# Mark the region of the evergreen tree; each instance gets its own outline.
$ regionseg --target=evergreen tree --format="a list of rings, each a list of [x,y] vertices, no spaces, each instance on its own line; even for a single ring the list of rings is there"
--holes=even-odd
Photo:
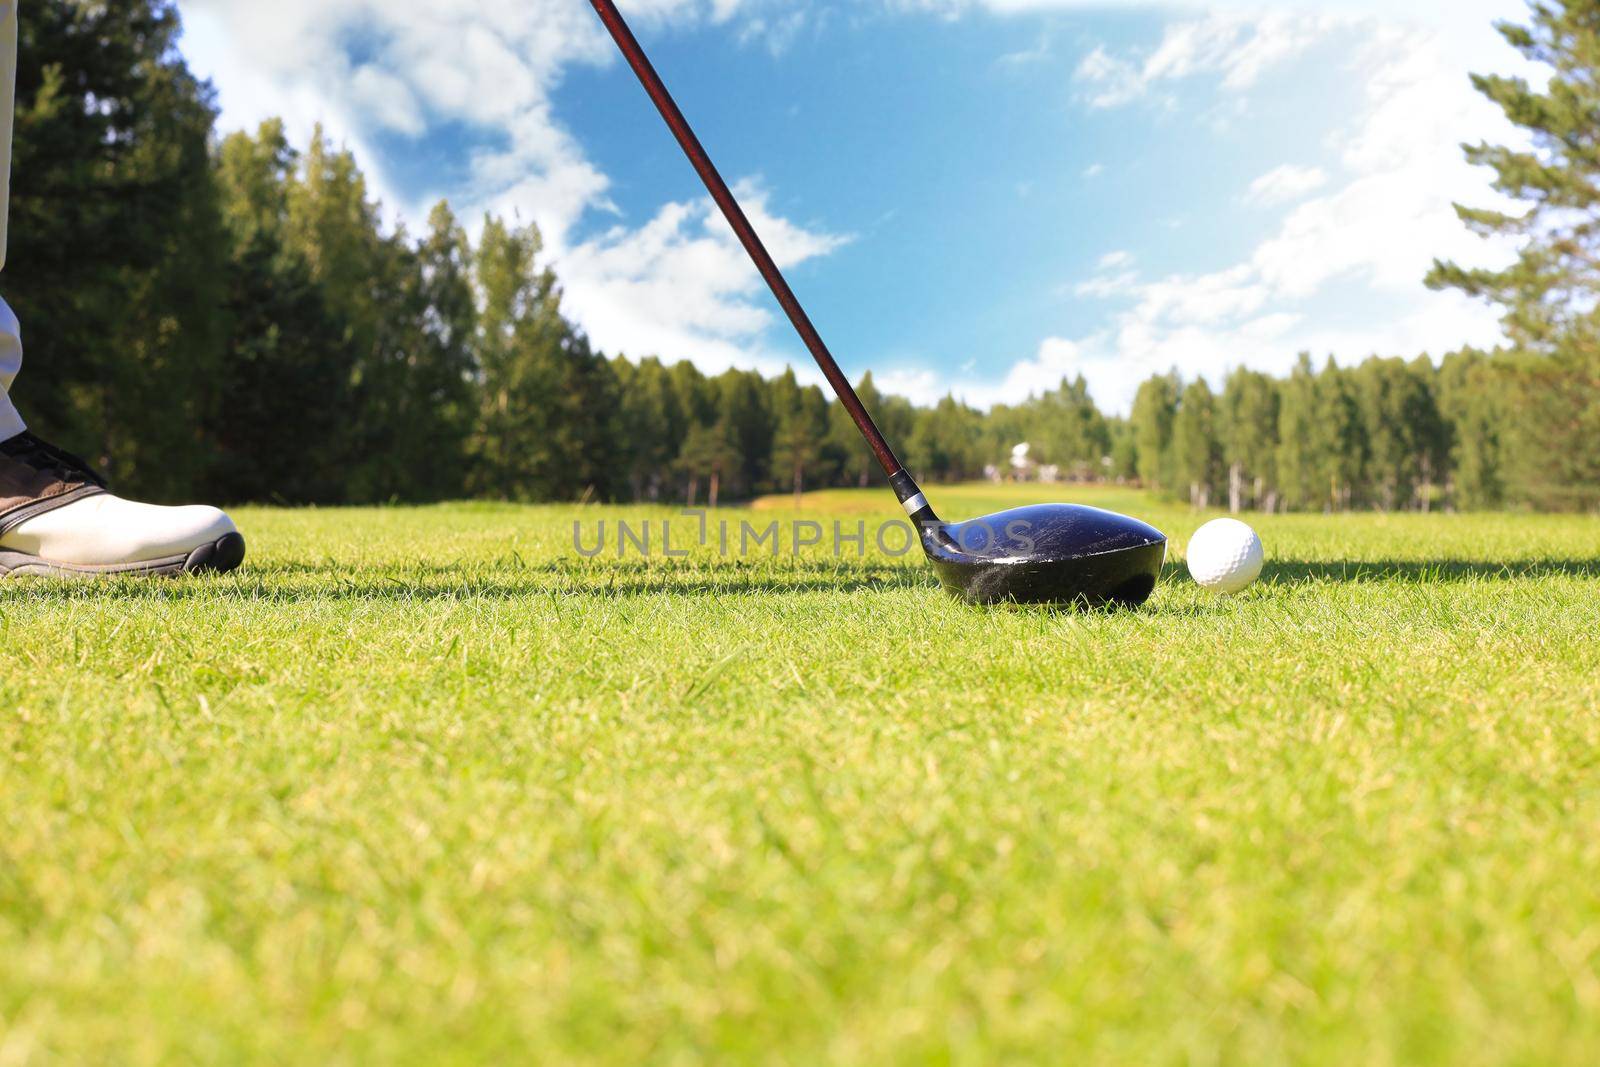
[[[553,499],[555,470],[567,457],[555,453],[551,400],[559,387],[559,368],[571,333],[560,313],[560,294],[553,271],[536,265],[542,242],[536,227],[512,228],[493,217],[486,219],[475,264],[480,303],[477,337],[479,369],[479,414],[470,445],[473,466],[468,485],[480,495],[509,500]]]
[[[1331,510],[1349,510],[1358,498],[1356,494],[1363,487],[1366,474],[1368,450],[1358,394],[1349,373],[1340,368],[1331,357],[1315,381],[1315,417],[1310,438],[1315,463],[1323,490],[1323,505]]]
[[[683,446],[685,433],[684,416],[670,374],[657,358],[649,357],[635,366],[622,358],[614,363],[620,394],[621,420],[624,431],[622,442],[627,456],[627,477],[634,499],[659,499]]]
[[[1276,462],[1278,447],[1279,398],[1278,385],[1267,374],[1240,368],[1229,374],[1222,399],[1221,426],[1224,461],[1226,465],[1230,511],[1239,512],[1248,500],[1254,508],[1273,511],[1276,493]]]
[[[440,500],[464,493],[467,445],[477,414],[475,337],[477,330],[477,307],[472,281],[473,253],[466,233],[447,204],[440,202],[430,212],[428,233],[412,255],[406,257],[405,289],[400,302],[406,312],[400,377],[395,386],[397,399],[394,430],[390,437],[394,465],[400,476],[390,492],[411,499]]]
[[[1519,346],[1547,352],[1576,332],[1592,332],[1597,299],[1600,295],[1600,232],[1592,223],[1600,204],[1600,143],[1594,138],[1595,115],[1600,112],[1600,15],[1593,0],[1539,0],[1531,6],[1531,24],[1499,23],[1499,33],[1525,58],[1551,70],[1548,83],[1535,87],[1526,78],[1474,73],[1472,84],[1530,137],[1525,149],[1481,143],[1465,147],[1467,160],[1494,171],[1493,188],[1527,207],[1515,213],[1457,205],[1458,216],[1476,234],[1514,238],[1521,243],[1517,262],[1504,270],[1475,269],[1437,260],[1427,282],[1437,288],[1455,287],[1504,307],[1508,333]]]
[[[1175,373],[1151,378],[1142,383],[1136,394],[1130,418],[1137,455],[1138,476],[1145,486],[1158,489],[1174,486],[1173,445],[1173,427],[1177,409],[1179,383]]]
[[[1362,432],[1366,442],[1367,460],[1365,475],[1374,504],[1385,511],[1409,506],[1423,482],[1431,482],[1439,451],[1434,443],[1440,423],[1430,381],[1402,359],[1373,359],[1363,362],[1351,374],[1362,416]]]
[[[1586,336],[1575,336],[1559,342],[1553,355],[1517,353],[1504,362],[1507,419],[1503,445],[1508,484],[1514,487],[1512,498],[1542,510],[1600,510],[1600,395],[1600,345]]]
[[[1326,495],[1326,485],[1322,476],[1322,463],[1314,442],[1319,422],[1317,381],[1309,354],[1302,353],[1288,379],[1279,389],[1278,443],[1276,462],[1279,483],[1285,504],[1292,509],[1303,509],[1320,506]]]
[[[284,255],[267,234],[260,234],[235,253],[227,269],[228,337],[217,382],[215,411],[203,422],[211,463],[201,483],[204,498],[277,503],[341,503],[347,501],[345,469],[348,421],[352,416],[349,368],[353,360],[345,331],[325,305],[321,291],[300,259]]]
[[[738,495],[753,495],[767,483],[774,432],[774,416],[767,382],[756,372],[731,368],[715,379],[713,400],[717,408],[717,417],[727,422],[733,446],[738,453],[736,461],[725,474],[724,480]]]
[[[829,425],[827,446],[834,456],[842,478],[845,484],[866,488],[880,471],[876,458],[862,439],[854,421],[840,402],[829,403],[828,419]],[[869,414],[891,440],[900,440],[887,432],[884,425],[885,402],[869,371],[855,387],[858,395]]]
[[[910,454],[921,477],[929,481],[954,482],[977,476],[981,472],[982,464],[977,441],[980,417],[975,410],[951,396],[945,396],[933,410],[918,410],[910,441]]]
[[[23,375],[16,396],[35,430],[95,459],[130,493],[165,499],[190,495],[204,472],[198,429],[210,413],[223,329],[226,247],[210,169],[209,138],[215,114],[212,92],[190,74],[176,46],[181,30],[177,7],[168,0],[126,0],[108,5],[53,0],[29,5],[20,21],[7,297],[27,328],[29,354],[49,372]]]
[[[1107,426],[1111,442],[1109,454],[1111,462],[1107,470],[1108,477],[1120,484],[1138,478],[1138,449],[1132,424],[1128,419],[1114,418],[1108,420]]]
[[[1504,500],[1502,436],[1507,417],[1505,367],[1481,353],[1467,350],[1447,356],[1439,370],[1439,402],[1442,415],[1448,424],[1451,444],[1450,467],[1453,474],[1452,497],[1462,509],[1485,509],[1499,506]]]
[[[736,430],[728,419],[722,418],[711,424],[693,423],[687,432],[678,461],[679,467],[688,478],[687,504],[694,508],[701,478],[706,478],[708,487],[708,505],[713,508],[718,507],[723,479],[740,465],[742,457],[736,441]]]
[[[1029,406],[1036,414],[1039,429],[1031,435],[1031,441],[1040,449],[1041,460],[1059,466],[1077,480],[1088,480],[1100,475],[1103,461],[1110,451],[1110,439],[1105,419],[1091,398],[1085,378],[1081,374],[1074,380],[1063,380],[1057,389],[1045,394]]]
[[[771,462],[774,483],[791,489],[799,507],[807,471],[813,469],[822,461],[828,434],[827,402],[817,387],[799,388],[792,370],[787,370],[777,381],[773,396],[777,427],[773,438]]]
[[[1516,212],[1456,206],[1462,221],[1477,234],[1512,238],[1520,244],[1516,263],[1502,270],[1475,269],[1437,261],[1427,281],[1437,288],[1454,287],[1501,306],[1508,337],[1522,350],[1547,359],[1510,359],[1506,369],[1520,372],[1507,383],[1517,430],[1515,465],[1529,480],[1518,492],[1542,507],[1589,507],[1600,502],[1600,384],[1600,232],[1593,220],[1600,207],[1600,142],[1594,137],[1595,117],[1600,111],[1600,14],[1593,0],[1538,0],[1527,25],[1500,23],[1499,32],[1524,58],[1549,69],[1550,79],[1537,85],[1522,77],[1474,74],[1473,85],[1529,136],[1526,148],[1480,143],[1466,147],[1468,161],[1493,170],[1493,188],[1525,206]]]
[[[1180,484],[1187,486],[1191,506],[1202,508],[1208,507],[1219,481],[1222,462],[1222,453],[1217,424],[1217,413],[1214,395],[1204,379],[1196,379],[1183,390],[1173,424],[1173,443],[1174,467]]]

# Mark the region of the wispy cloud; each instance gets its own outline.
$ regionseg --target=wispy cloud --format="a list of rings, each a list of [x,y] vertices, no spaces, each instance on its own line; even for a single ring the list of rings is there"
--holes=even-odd
[[[1002,66],[1015,67],[1027,66],[1043,62],[1051,58],[1053,54],[1051,40],[1048,34],[1041,34],[1034,45],[1028,48],[1004,54],[997,60]]]
[[[751,364],[773,372],[782,367],[780,358],[764,355],[763,335],[774,319],[763,298],[762,282],[709,198],[665,205],[648,224],[636,229],[619,227],[563,251],[560,261],[567,306],[604,350],[638,356],[654,354],[695,359],[706,371]],[[829,254],[851,239],[808,229],[771,213],[765,191],[748,180],[735,186],[735,192],[775,260],[786,269]]]
[[[1145,54],[1117,54],[1099,45],[1082,57],[1073,75],[1090,107],[1114,108],[1153,96],[1165,104],[1171,97],[1155,92],[1163,84],[1204,75],[1216,76],[1223,88],[1236,94],[1252,87],[1269,70],[1309,48],[1342,21],[1328,16],[1276,13],[1254,17],[1231,13],[1214,13],[1201,18],[1170,23],[1159,43]]]
[[[1328,181],[1328,175],[1319,167],[1290,164],[1283,164],[1269,171],[1252,182],[1246,197],[1247,202],[1262,205],[1278,205],[1299,200],[1326,185]]]
[[[1410,354],[1468,343],[1491,344],[1499,332],[1494,312],[1459,295],[1426,293],[1420,282],[1434,255],[1491,263],[1508,250],[1483,244],[1460,227],[1450,202],[1483,199],[1483,179],[1462,161],[1458,145],[1469,133],[1496,130],[1499,119],[1462,82],[1445,40],[1440,35],[1372,24],[1364,32],[1352,73],[1366,88],[1366,108],[1330,139],[1340,161],[1337,179],[1319,168],[1285,164],[1254,180],[1244,196],[1264,205],[1290,205],[1278,226],[1245,260],[1208,271],[1143,279],[1119,251],[1103,258],[1095,275],[1076,288],[1078,296],[1122,303],[1107,327],[1072,342],[1097,395],[1112,406],[1125,409],[1139,380],[1172,367],[1217,380],[1230,366],[1247,365],[1283,371],[1301,349],[1355,360],[1377,352]],[[1351,318],[1318,314],[1319,302],[1338,287],[1366,293],[1362,314]]]

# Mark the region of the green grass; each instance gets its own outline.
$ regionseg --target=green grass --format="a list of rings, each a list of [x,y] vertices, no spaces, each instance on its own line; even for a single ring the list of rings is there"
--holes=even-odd
[[[1262,584],[1232,601],[1205,598],[1174,564],[1146,610],[1111,615],[960,607],[915,557],[591,560],[572,551],[572,521],[668,515],[666,510],[457,506],[428,509],[242,512],[254,555],[226,580],[0,588],[0,1064],[189,1062],[902,1063],[1594,1064],[1600,1049],[1600,519],[1517,516],[1262,517],[1270,564]],[[1204,518],[1127,492],[1075,496],[1142,515],[1182,540]],[[935,494],[952,518],[1038,497],[1039,489],[971,487]],[[880,494],[827,493],[806,500],[808,515],[888,518]],[[730,518],[787,517],[784,502]]]

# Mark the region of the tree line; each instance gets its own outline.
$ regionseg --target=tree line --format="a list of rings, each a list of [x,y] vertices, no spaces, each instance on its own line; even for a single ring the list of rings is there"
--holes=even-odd
[[[295,147],[279,121],[218,139],[212,89],[189,72],[176,48],[179,14],[169,0],[39,0],[22,19],[10,264],[2,285],[25,326],[29,364],[16,389],[33,429],[97,459],[126,491],[152,497],[295,503],[358,503],[452,499],[719,501],[882,479],[845,412],[814,385],[739,369],[708,376],[691,364],[600,354],[562,312],[562,293],[535,226],[490,216],[470,231],[443,202],[417,231],[386,228],[354,156],[321,134]],[[1006,472],[1016,443],[1069,480],[1138,482],[1198,503],[1262,509],[1593,507],[1600,502],[1600,378],[1590,248],[1600,177],[1580,128],[1600,106],[1600,90],[1575,59],[1600,55],[1594,0],[1548,6],[1531,29],[1505,28],[1511,43],[1559,70],[1548,91],[1503,78],[1479,81],[1523,125],[1547,126],[1543,156],[1477,146],[1474,160],[1496,168],[1498,188],[1536,203],[1527,218],[1461,209],[1464,221],[1486,232],[1519,232],[1530,251],[1505,275],[1438,264],[1430,283],[1461,288],[1507,306],[1508,346],[1500,351],[1316,366],[1306,355],[1286,378],[1237,369],[1217,386],[1173,372],[1146,380],[1126,418],[1100,411],[1081,376],[1021,403],[980,411],[951,397],[924,408],[860,382],[862,399],[919,478],[944,482]],[[1533,224],[1548,202],[1551,233]]]

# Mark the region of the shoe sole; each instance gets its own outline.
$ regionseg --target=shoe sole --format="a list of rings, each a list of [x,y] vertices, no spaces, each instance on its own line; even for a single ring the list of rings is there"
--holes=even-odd
[[[224,574],[236,569],[245,559],[246,547],[244,538],[239,533],[230,533],[215,541],[204,544],[186,553],[160,559],[113,565],[82,565],[62,563],[23,553],[0,551],[0,578],[29,577],[70,578],[116,576],[151,577],[173,577],[185,574]]]

